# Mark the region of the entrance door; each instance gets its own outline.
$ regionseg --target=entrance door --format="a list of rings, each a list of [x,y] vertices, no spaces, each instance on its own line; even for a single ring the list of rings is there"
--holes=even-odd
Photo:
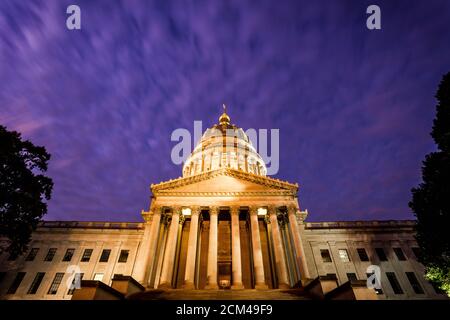
[[[222,289],[230,289],[231,287],[231,261],[229,262],[224,262],[222,261],[218,263],[218,280],[219,288]]]

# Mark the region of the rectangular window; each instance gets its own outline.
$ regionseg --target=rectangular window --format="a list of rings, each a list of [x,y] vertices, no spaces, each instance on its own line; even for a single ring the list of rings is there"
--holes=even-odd
[[[357,277],[355,273],[348,273],[346,274],[349,281],[356,281],[357,279]]]
[[[68,262],[71,261],[72,258],[74,254],[75,250],[74,248],[70,248],[68,249],[67,249],[64,256],[62,261],[64,262]]]
[[[104,249],[102,252],[99,262],[108,262],[111,251],[110,249]]]
[[[45,275],[45,273],[43,272],[38,272],[35,277],[27,293],[28,294],[36,294],[37,290],[38,290],[41,283]]]
[[[388,261],[387,257],[383,248],[375,248],[376,253],[380,261]]]
[[[85,249],[83,255],[81,259],[81,262],[89,262],[90,259],[93,252],[93,249]]]
[[[398,281],[394,272],[386,272],[386,275],[393,290],[395,294],[402,294],[404,293]]]
[[[57,249],[55,248],[50,248],[47,253],[46,258],[45,256],[44,261],[52,261],[56,253]]]
[[[129,250],[122,250],[121,249],[120,254],[118,261],[120,263],[126,263],[129,255]]]
[[[357,252],[359,256],[361,262],[362,261],[369,261],[369,258],[365,249],[363,248],[357,248]]]
[[[393,248],[393,250],[396,256],[399,261],[406,261],[406,258],[401,248],[397,247],[395,248]]]
[[[331,256],[330,255],[329,250],[325,249],[321,249],[320,252],[323,262],[327,263],[328,262],[332,262]]]
[[[26,261],[33,261],[35,258],[39,250],[39,248],[32,248],[29,253],[25,260]]]
[[[102,273],[96,273],[94,276],[93,280],[98,281],[102,281],[103,279],[104,274]]]
[[[406,272],[406,275],[413,289],[416,294],[424,294],[424,292],[414,272]]]
[[[67,293],[69,295],[73,295],[74,292],[77,287],[77,285],[76,287],[77,281],[80,286],[81,284],[81,280],[83,279],[84,273],[76,273],[72,281],[71,287],[69,289]]]
[[[15,294],[20,285],[22,281],[25,276],[26,273],[24,272],[18,272],[15,278],[12,283],[7,292],[7,294]]]
[[[339,256],[342,262],[350,262],[350,257],[349,259],[348,251],[345,249],[339,249],[338,252],[339,252]]]
[[[64,276],[64,273],[56,273],[51,285],[47,293],[47,294],[52,295],[56,295],[59,287],[61,283]]]

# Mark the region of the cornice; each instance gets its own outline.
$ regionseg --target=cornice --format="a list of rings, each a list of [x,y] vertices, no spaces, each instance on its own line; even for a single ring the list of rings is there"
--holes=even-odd
[[[259,191],[237,192],[197,192],[185,191],[187,192],[179,191],[170,191],[163,190],[159,191],[153,191],[154,196],[163,196],[186,197],[216,197],[220,196],[222,197],[227,196],[238,197],[253,196],[251,197],[258,196],[295,196],[295,192],[287,190],[283,191]]]
[[[157,184],[152,184],[150,188],[153,194],[166,190],[176,188],[187,185],[206,180],[219,176],[228,176],[274,188],[288,191],[292,194],[297,194],[299,187],[298,183],[293,184],[289,182],[245,172],[229,168],[223,168],[221,169],[215,170],[188,177],[182,177],[172,180],[165,181]]]

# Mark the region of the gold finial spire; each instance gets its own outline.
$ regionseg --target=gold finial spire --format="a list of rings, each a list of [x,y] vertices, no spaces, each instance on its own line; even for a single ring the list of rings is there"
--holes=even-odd
[[[227,115],[226,110],[226,105],[224,104],[222,105],[223,109],[223,112],[221,116],[219,118],[219,123],[222,125],[229,125],[230,123],[230,117]]]

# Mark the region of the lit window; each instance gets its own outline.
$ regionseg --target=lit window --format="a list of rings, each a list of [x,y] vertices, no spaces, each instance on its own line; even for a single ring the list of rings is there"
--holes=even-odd
[[[182,208],[182,214],[185,216],[190,216],[191,214],[191,209],[189,208]]]
[[[93,275],[95,276],[94,277],[93,280],[96,281],[102,281],[104,274],[102,273],[97,273]]]
[[[52,295],[56,295],[59,287],[61,283],[64,276],[64,273],[56,273],[51,285],[47,293],[47,294]]]
[[[93,252],[93,249],[85,249],[83,255],[81,259],[81,262],[89,262],[90,259]]]
[[[339,252],[339,256],[342,262],[350,262],[350,261],[347,250],[345,249],[339,249],[338,252]]]
[[[258,208],[257,210],[257,214],[260,216],[265,216],[267,213],[267,208]]]

